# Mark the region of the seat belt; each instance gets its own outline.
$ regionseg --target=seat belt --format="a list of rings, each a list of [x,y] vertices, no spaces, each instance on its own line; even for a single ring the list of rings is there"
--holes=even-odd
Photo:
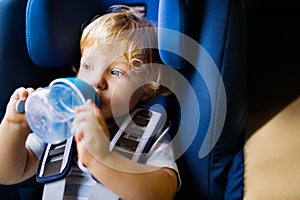
[[[44,189],[42,199],[45,200],[56,200],[63,199],[64,194],[64,190],[66,182],[66,179],[64,178],[53,182],[46,183],[44,186]]]
[[[170,123],[166,123],[166,114],[164,109],[160,107],[139,107],[133,110],[129,116],[124,120],[119,129],[111,141],[109,149],[137,162],[145,158],[143,155],[149,151],[157,138],[167,133],[170,127]],[[75,142],[73,136],[59,144],[48,144],[45,149],[36,176],[37,181],[44,184],[43,200],[63,200],[66,181],[66,177],[70,172],[72,164],[72,160],[76,149],[75,146]],[[94,200],[99,199],[99,196],[105,196],[105,199],[112,200],[116,200],[120,198],[101,184],[96,183],[94,187],[89,199]]]
[[[74,136],[71,136],[66,140],[60,143],[56,144],[48,144],[45,149],[42,156],[37,172],[36,177],[37,182],[41,183],[45,183],[50,182],[64,178],[65,178],[70,171],[74,154],[75,146]]]
[[[67,140],[62,142],[58,144],[48,144],[45,149],[39,165],[36,177],[37,182],[44,183],[43,200],[56,200],[63,199],[65,186],[66,182],[66,177],[70,172],[72,164],[72,160],[74,155],[75,145],[74,136],[67,138]]]

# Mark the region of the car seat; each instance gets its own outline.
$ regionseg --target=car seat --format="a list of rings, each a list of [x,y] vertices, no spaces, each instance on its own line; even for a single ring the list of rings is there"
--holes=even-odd
[[[2,0],[0,3],[0,90],[1,94],[0,103],[0,122],[5,114],[6,106],[13,91],[17,88],[23,86],[36,88],[42,86],[48,85],[50,81],[57,77],[66,76],[70,76],[74,74],[69,66],[62,66],[58,68],[46,68],[36,65],[30,58],[27,50],[25,28],[25,17],[27,2],[27,0],[18,0],[14,1],[8,0]],[[42,192],[43,185],[37,184],[34,177],[19,184],[7,186],[4,185],[0,185],[0,199],[5,200],[32,199],[30,200],[40,199]]]
[[[171,73],[178,73],[180,87],[174,88],[174,95],[167,100],[166,108],[174,123],[174,133],[173,138],[182,184],[174,199],[242,199],[243,193],[243,151],[245,128],[246,106],[246,47],[244,13],[242,1],[224,0],[110,0],[103,1],[97,0],[66,0],[62,1],[54,0],[39,0],[19,1],[2,0],[0,4],[1,25],[0,34],[0,77],[0,90],[4,94],[0,102],[0,115],[4,115],[6,104],[13,90],[21,85],[37,87],[45,85],[55,78],[73,75],[71,67],[79,62],[79,42],[82,25],[88,22],[93,16],[104,14],[109,6],[117,4],[126,4],[145,11],[146,18],[157,23],[159,36],[159,45],[161,57],[165,65],[170,66]],[[22,183],[10,186],[0,186],[0,197],[4,199],[10,194],[9,199],[41,199],[42,187],[32,178]],[[35,188],[40,188],[36,194],[32,192]],[[18,15],[13,14],[17,9]]]

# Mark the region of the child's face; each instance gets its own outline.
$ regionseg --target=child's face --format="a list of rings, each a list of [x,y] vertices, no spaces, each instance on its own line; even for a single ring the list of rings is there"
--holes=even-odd
[[[108,119],[114,117],[119,117],[125,114],[134,107],[135,107],[138,102],[147,96],[145,90],[140,87],[146,72],[142,70],[138,72],[134,72],[131,68],[128,62],[122,54],[120,48],[117,48],[112,45],[107,45],[101,48],[100,48],[95,45],[85,48],[82,54],[81,63],[77,77],[80,79],[85,81],[93,86],[96,90],[100,99],[100,108],[105,118]]]

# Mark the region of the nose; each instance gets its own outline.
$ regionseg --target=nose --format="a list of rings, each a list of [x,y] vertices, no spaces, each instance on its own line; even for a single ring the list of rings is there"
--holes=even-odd
[[[92,83],[92,85],[95,89],[100,90],[98,89],[102,90],[105,90],[107,87],[107,83],[105,78],[103,75],[101,76]]]

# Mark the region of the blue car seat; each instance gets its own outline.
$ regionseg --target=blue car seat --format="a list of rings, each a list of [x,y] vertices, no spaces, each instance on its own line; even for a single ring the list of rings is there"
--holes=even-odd
[[[141,9],[145,9],[146,18],[157,23],[159,36],[159,45],[161,57],[165,64],[171,67],[173,73],[178,72],[179,87],[174,89],[174,95],[167,100],[166,107],[175,127],[173,138],[182,184],[174,199],[210,199],[214,200],[227,199],[243,199],[243,180],[244,168],[243,149],[245,129],[246,105],[246,46],[244,13],[242,1],[224,0],[121,0],[88,0],[84,1],[76,0],[39,0],[19,1],[2,0],[0,4],[1,25],[0,34],[0,89],[3,97],[0,101],[0,118],[4,115],[6,104],[13,90],[19,86],[31,86],[36,87],[45,85],[55,78],[73,75],[71,66],[77,64],[80,58],[79,49],[79,42],[82,25],[88,22],[93,16],[105,13],[108,7],[115,4],[126,4]],[[43,186],[32,178],[19,184],[8,186],[0,185],[0,199],[41,199]],[[18,15],[13,14],[18,10]]]
[[[18,0],[14,1],[8,0],[0,1],[0,78],[0,90],[1,94],[0,103],[0,122],[5,114],[6,106],[13,91],[17,88],[22,86],[35,88],[49,84],[49,82],[55,78],[63,76],[70,76],[74,74],[70,67],[66,66],[62,66],[58,68],[46,68],[36,65],[30,58],[27,50],[25,28],[25,19],[27,0]],[[22,183],[8,186],[0,185],[0,200],[36,199],[39,200],[41,197],[43,185],[37,184],[34,177]]]

